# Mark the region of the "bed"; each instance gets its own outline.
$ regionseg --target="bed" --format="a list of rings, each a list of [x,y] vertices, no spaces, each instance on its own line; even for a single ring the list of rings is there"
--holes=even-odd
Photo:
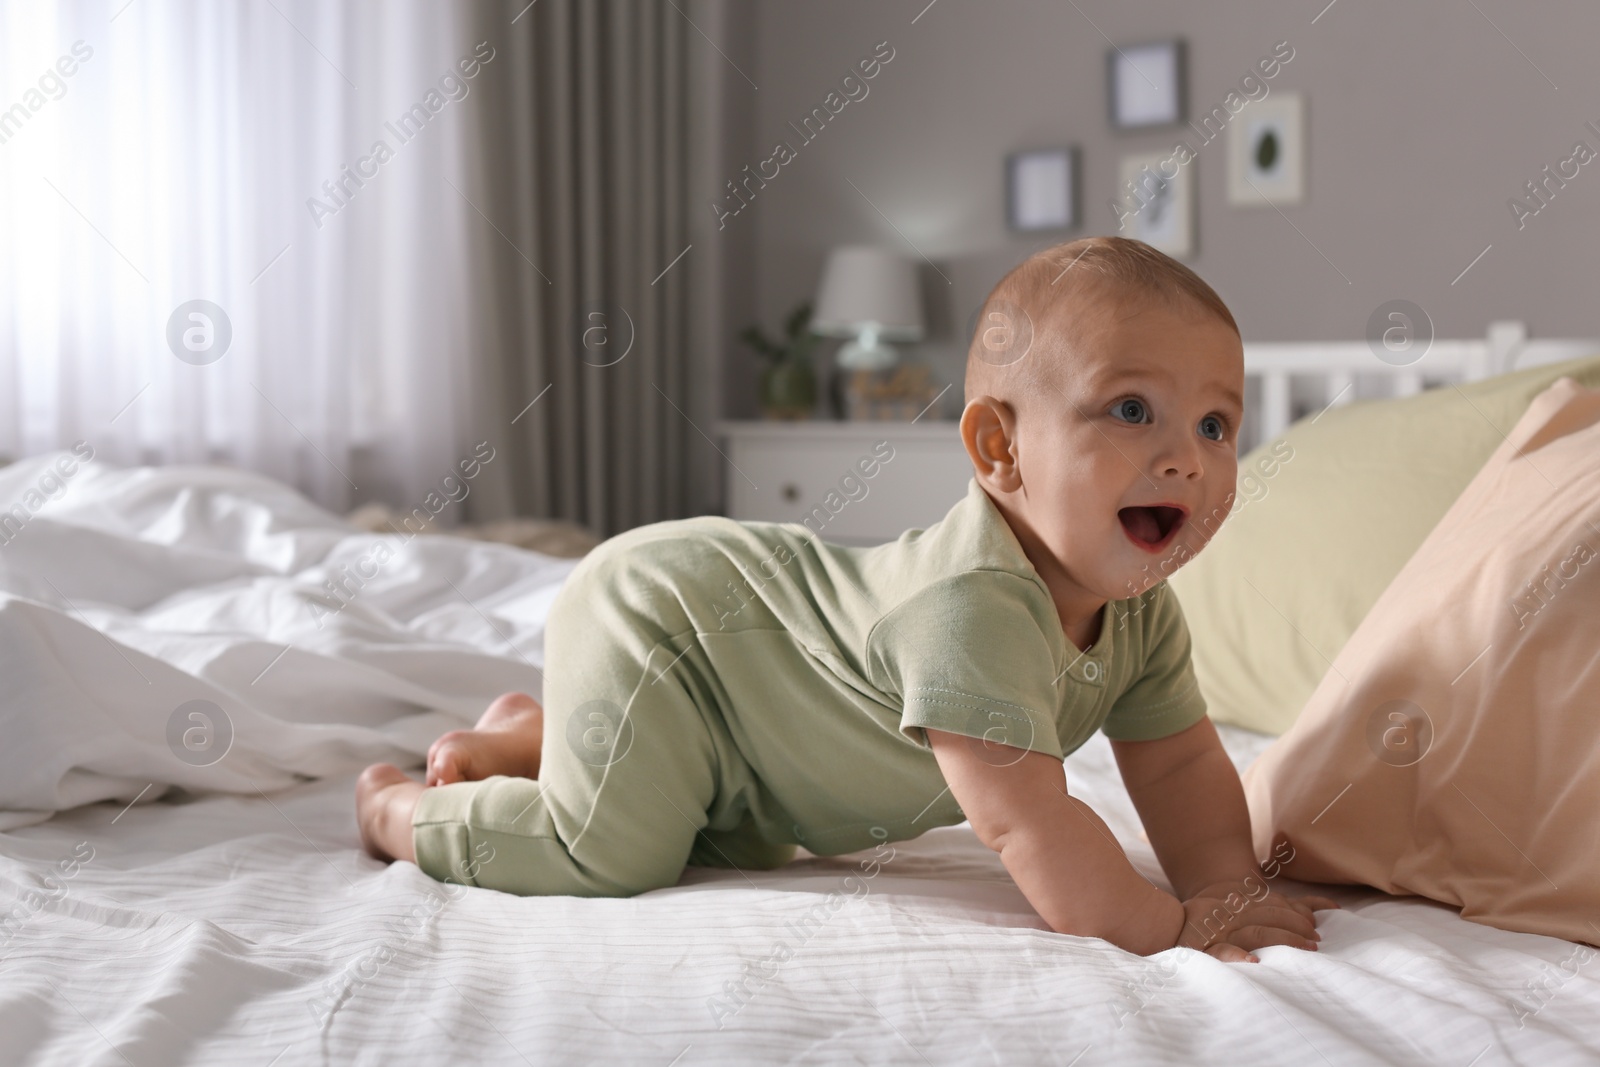
[[[534,1063],[1204,1063],[1593,1063],[1600,1048],[1600,971],[1571,942],[1472,924],[1441,904],[1342,886],[1327,890],[1344,908],[1320,914],[1321,950],[1261,949],[1261,965],[1227,964],[1185,949],[1136,958],[1102,941],[1051,933],[965,823],[856,855],[800,858],[777,872],[688,869],[679,885],[628,899],[530,898],[440,885],[407,863],[381,864],[360,852],[352,808],[354,779],[365,764],[386,759],[418,772],[428,744],[510,688],[539,693],[543,613],[574,562],[464,537],[418,536],[375,564],[382,536],[359,530],[273,481],[227,468],[130,468],[81,461],[60,476],[56,454],[0,468],[0,500],[47,488],[48,502],[0,538],[0,659],[4,664],[5,771],[0,787],[0,1062],[81,1064]],[[1067,758],[1069,788],[1101,813],[1143,874],[1166,886],[1101,735]],[[1241,770],[1265,750],[1272,736],[1223,725],[1218,729]]]
[[[1364,398],[1407,396],[1432,387],[1480,380],[1514,370],[1575,359],[1600,351],[1600,342],[1592,339],[1533,339],[1523,320],[1491,321],[1483,338],[1456,340],[1433,337],[1433,326],[1421,308],[1396,300],[1389,320],[1394,334],[1382,333],[1367,341],[1315,343],[1248,343],[1244,346],[1247,384],[1246,417],[1240,440],[1241,452],[1276,437],[1296,419]]]

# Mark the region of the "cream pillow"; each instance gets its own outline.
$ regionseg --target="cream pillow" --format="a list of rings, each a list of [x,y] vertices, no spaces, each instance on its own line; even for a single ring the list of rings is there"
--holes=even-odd
[[[1393,894],[1415,894],[1461,908],[1464,918],[1497,927],[1600,944],[1600,512],[1600,393],[1563,379],[1541,394],[1390,584],[1335,660],[1299,719],[1244,774],[1257,855],[1266,855],[1285,838],[1295,855],[1283,868],[1294,880],[1367,884]]]
[[[1447,386],[1402,399],[1353,403],[1298,422],[1281,437],[1240,459],[1239,504],[1209,545],[1169,580],[1181,603],[1191,633],[1196,674],[1213,720],[1278,735],[1288,728],[1375,601],[1526,410],[1531,399],[1564,374],[1585,385],[1600,386],[1600,357],[1528,369],[1456,388]]]

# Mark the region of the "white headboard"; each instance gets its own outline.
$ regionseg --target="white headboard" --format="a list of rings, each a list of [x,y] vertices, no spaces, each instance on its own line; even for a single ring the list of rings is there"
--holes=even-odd
[[[1404,396],[1445,383],[1473,381],[1525,367],[1600,354],[1600,339],[1529,340],[1525,322],[1510,320],[1492,322],[1483,340],[1433,340],[1420,360],[1405,366],[1391,365],[1378,358],[1366,342],[1245,344],[1246,416],[1240,443],[1240,453],[1277,436],[1295,419],[1361,397]]]

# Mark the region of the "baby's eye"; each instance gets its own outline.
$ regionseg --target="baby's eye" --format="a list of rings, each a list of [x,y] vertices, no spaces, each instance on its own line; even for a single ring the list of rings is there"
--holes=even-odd
[[[1131,423],[1144,423],[1150,421],[1147,408],[1143,401],[1136,398],[1126,398],[1115,403],[1109,412],[1114,418]]]
[[[1225,433],[1225,426],[1221,419],[1214,415],[1207,415],[1199,421],[1197,428],[1201,436],[1211,440],[1218,441],[1222,440]]]

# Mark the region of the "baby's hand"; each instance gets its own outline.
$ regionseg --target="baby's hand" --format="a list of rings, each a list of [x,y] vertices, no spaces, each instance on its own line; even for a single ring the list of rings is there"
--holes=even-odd
[[[1251,950],[1270,945],[1284,944],[1311,950],[1316,950],[1315,909],[1337,909],[1340,905],[1326,897],[1310,895],[1293,899],[1272,890],[1258,900],[1241,895],[1236,884],[1223,883],[1203,888],[1185,902],[1186,923],[1177,944],[1206,952],[1221,960],[1260,962]]]

